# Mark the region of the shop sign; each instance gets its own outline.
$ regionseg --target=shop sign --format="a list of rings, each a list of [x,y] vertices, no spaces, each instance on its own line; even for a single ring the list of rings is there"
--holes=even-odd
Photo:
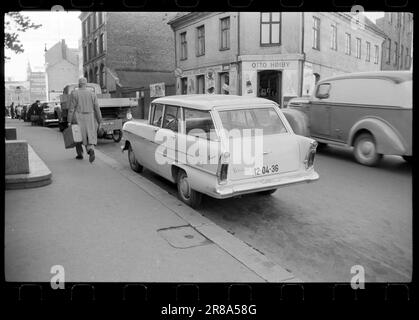
[[[243,69],[250,70],[273,70],[280,69],[278,70],[291,69],[297,69],[298,66],[296,61],[275,60],[271,60],[269,61],[257,61],[243,62]]]

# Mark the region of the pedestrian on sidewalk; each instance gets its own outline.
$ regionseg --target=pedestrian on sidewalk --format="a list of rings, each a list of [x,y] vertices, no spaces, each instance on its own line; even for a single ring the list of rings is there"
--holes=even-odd
[[[15,117],[15,112],[14,103],[13,101],[10,107],[11,119],[14,119]]]
[[[95,158],[94,147],[97,143],[97,131],[102,121],[102,117],[96,94],[90,90],[86,88],[87,79],[83,77],[79,79],[79,89],[71,91],[67,120],[70,127],[72,123],[76,123],[79,125],[82,136],[83,144],[85,145],[86,151],[89,155],[89,160],[92,164]],[[76,145],[77,159],[83,159],[83,150],[81,145]]]

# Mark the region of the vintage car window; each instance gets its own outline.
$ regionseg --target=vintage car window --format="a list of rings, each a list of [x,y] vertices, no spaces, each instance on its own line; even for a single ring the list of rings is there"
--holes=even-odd
[[[174,106],[166,105],[165,112],[165,114],[162,127],[163,128],[169,129],[175,132],[180,132],[181,116],[180,108],[176,106]]]
[[[193,109],[184,108],[184,114],[186,134],[210,140],[216,140],[217,135],[216,135],[213,121],[211,115],[208,111],[204,111]]]
[[[331,86],[330,83],[323,83],[325,84],[320,84],[317,89],[316,93],[316,97],[321,99],[328,98],[329,98]]]
[[[219,113],[221,120],[224,129],[228,130],[237,129],[241,130],[246,129],[262,129],[264,135],[277,134],[282,133],[286,133],[287,129],[280,118],[278,114],[272,106],[267,108],[256,108],[248,109],[230,110],[220,111]]]
[[[155,126],[160,127],[161,126],[163,111],[163,105],[161,104],[154,104],[153,107],[154,105],[153,117],[151,121],[151,124]]]

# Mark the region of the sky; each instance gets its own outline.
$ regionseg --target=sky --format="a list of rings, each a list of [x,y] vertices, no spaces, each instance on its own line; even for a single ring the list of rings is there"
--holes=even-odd
[[[20,33],[20,40],[24,47],[24,52],[20,54],[16,54],[6,51],[6,55],[12,58],[5,62],[5,79],[12,78],[12,80],[19,81],[26,79],[26,68],[29,61],[33,71],[44,70],[44,50],[46,45],[47,50],[64,38],[66,43],[70,48],[78,48],[78,42],[81,37],[81,23],[78,17],[81,12],[65,12],[49,11],[29,12],[22,11],[22,14],[27,15],[35,24],[42,24],[42,27],[35,30],[30,30],[24,33]],[[385,14],[382,12],[370,12],[365,14],[373,21]]]

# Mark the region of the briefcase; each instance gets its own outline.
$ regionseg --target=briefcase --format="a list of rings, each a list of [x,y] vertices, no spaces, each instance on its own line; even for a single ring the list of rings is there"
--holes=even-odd
[[[73,124],[65,129],[63,132],[64,142],[66,150],[67,149],[75,147],[77,143],[81,143],[82,141],[81,131],[79,126],[77,124]]]

